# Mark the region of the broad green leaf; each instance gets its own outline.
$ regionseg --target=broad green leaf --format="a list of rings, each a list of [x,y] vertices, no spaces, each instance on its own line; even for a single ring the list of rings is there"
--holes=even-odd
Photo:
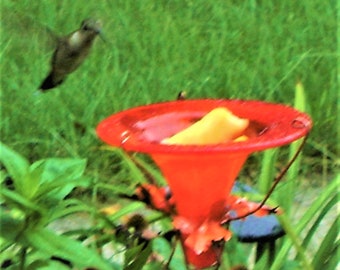
[[[6,203],[15,208],[16,208],[20,209],[23,213],[27,214],[30,212],[34,211],[42,214],[43,213],[45,209],[24,197],[20,194],[14,191],[2,188],[0,191],[1,196],[3,197]]]
[[[57,270],[70,270],[70,267],[69,267],[62,263],[57,261],[51,260],[45,261],[47,260],[38,260],[33,262],[26,267],[26,270]]]
[[[173,257],[171,260],[170,265],[170,269],[183,270],[187,269],[185,260],[182,248],[179,243],[176,247]]]
[[[29,162],[23,157],[19,154],[14,151],[1,142],[0,143],[0,163],[2,163],[13,180],[16,186],[22,184],[24,180],[24,176],[25,176],[29,167]]]
[[[164,238],[160,237],[158,237],[152,240],[153,250],[153,251],[163,257],[163,268],[159,267],[158,269],[165,269],[164,264],[170,263],[170,269],[183,270],[187,269],[185,265],[185,260],[183,257],[182,250],[178,245],[177,247],[178,251],[175,256],[172,257],[172,260],[170,257],[171,257],[171,253],[175,250],[172,250],[175,248],[171,245],[170,245],[169,241]],[[225,261],[223,259],[223,265],[225,265]],[[177,256],[180,252],[181,256]],[[169,262],[170,258],[172,261]]]
[[[86,177],[81,177],[73,179],[72,179],[65,181],[64,177],[60,179],[55,179],[55,181],[51,182],[46,182],[41,185],[37,193],[36,194],[37,199],[43,199],[50,202],[59,201],[63,199],[76,187],[81,187],[79,186],[85,187],[89,185],[91,181],[91,179]]]
[[[238,241],[236,236],[235,235],[227,242],[226,242],[224,250],[223,262],[226,266],[230,268],[235,265],[243,265],[247,264],[249,256],[249,254],[251,251],[249,248],[246,252],[245,250],[245,246],[244,245],[240,245]]]
[[[171,247],[168,241],[162,237],[158,237],[152,240],[153,250],[157,253],[161,255],[165,259],[169,257],[171,253]]]
[[[33,163],[29,168],[25,176],[24,175],[24,180],[21,184],[20,186],[16,185],[15,188],[17,192],[18,192],[28,199],[32,199],[38,190],[39,188],[42,177],[42,174],[44,170],[44,162],[40,161]]]
[[[18,238],[17,238],[22,231],[25,227],[24,220],[18,217],[14,217],[11,213],[3,209],[1,209],[0,214],[0,219],[1,237],[7,241],[7,242],[12,243],[18,240]]]
[[[42,182],[50,182],[62,177],[65,178],[65,181],[71,179],[77,178],[81,176],[84,172],[86,167],[86,161],[87,160],[83,159],[54,158],[44,159],[45,165],[45,169],[43,173],[42,180]]]
[[[58,235],[47,229],[43,228],[40,229],[30,230],[25,232],[25,236],[29,244],[36,249],[41,252],[49,256],[56,256],[71,261],[74,266],[82,268],[87,267],[92,267],[104,270],[118,269],[111,265],[97,254],[95,250],[92,250],[86,247],[80,242],[65,236]]]
[[[67,159],[51,158],[45,160],[45,169],[42,175],[41,183],[43,191],[46,192],[46,189],[53,190],[57,185],[61,186],[59,188],[54,190],[54,194],[53,195],[54,199],[62,199],[71,192],[76,185],[72,181],[81,181],[81,177],[85,171],[86,165],[86,159]],[[52,183],[51,187],[48,185]]]

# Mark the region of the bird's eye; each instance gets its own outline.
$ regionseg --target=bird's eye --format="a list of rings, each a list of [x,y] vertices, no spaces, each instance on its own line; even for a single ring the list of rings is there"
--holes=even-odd
[[[90,30],[89,25],[89,23],[87,19],[85,20],[83,20],[81,24],[81,28],[86,31],[89,30]]]

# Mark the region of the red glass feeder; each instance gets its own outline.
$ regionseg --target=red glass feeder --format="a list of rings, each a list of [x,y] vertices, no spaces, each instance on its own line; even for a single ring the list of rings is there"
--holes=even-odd
[[[222,249],[215,246],[193,248],[188,242],[194,241],[192,230],[204,234],[204,230],[209,231],[209,226],[213,227],[221,222],[226,212],[226,200],[237,176],[247,158],[252,152],[259,151],[287,144],[306,135],[311,128],[312,122],[307,115],[285,105],[254,101],[230,100],[217,100],[206,99],[202,100],[190,100],[159,103],[129,109],[113,115],[102,121],[97,128],[97,134],[107,144],[123,148],[127,151],[143,152],[149,154],[160,168],[170,187],[174,200],[178,216],[189,223],[182,226],[192,227],[181,230],[181,237],[187,262],[198,268],[213,266],[219,259]],[[246,131],[249,139],[246,141],[203,146],[193,145],[168,145],[159,143],[163,139],[169,137],[192,124],[217,107],[225,107],[238,117],[250,119],[250,124]]]

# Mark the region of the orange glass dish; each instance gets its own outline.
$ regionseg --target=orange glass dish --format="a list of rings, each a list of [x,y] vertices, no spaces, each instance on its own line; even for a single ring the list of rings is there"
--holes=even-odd
[[[102,121],[97,128],[97,134],[105,142],[110,145],[120,147],[128,151],[148,153],[159,167],[168,183],[172,193],[177,213],[173,218],[175,227],[181,232],[181,238],[187,262],[198,268],[202,268],[211,266],[218,262],[222,248],[209,244],[213,241],[226,241],[229,237],[229,231],[217,225],[225,219],[227,199],[237,176],[247,158],[251,153],[287,144],[304,136],[308,133],[312,125],[311,119],[305,114],[285,105],[256,101],[203,99],[167,102],[154,104],[132,108],[115,114]],[[169,145],[161,143],[163,139],[168,138],[196,122],[209,112],[217,107],[225,107],[235,115],[241,118],[249,119],[250,123],[244,134],[248,139],[244,141],[207,145]],[[205,242],[200,240],[206,236]]]

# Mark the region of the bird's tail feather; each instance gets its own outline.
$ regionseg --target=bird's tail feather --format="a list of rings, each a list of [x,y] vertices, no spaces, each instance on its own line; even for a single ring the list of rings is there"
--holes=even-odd
[[[39,90],[43,91],[43,92],[53,88],[59,85],[64,81],[62,80],[61,80],[57,82],[55,82],[54,78],[53,80],[53,76],[52,71],[45,79],[42,83],[39,88]]]

